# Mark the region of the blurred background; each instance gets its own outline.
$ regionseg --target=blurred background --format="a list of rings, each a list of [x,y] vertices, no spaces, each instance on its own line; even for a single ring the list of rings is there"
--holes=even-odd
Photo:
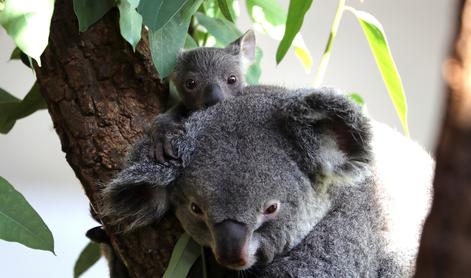
[[[88,242],[84,232],[97,224],[89,217],[88,202],[79,183],[67,162],[47,111],[41,111],[19,121],[8,135],[0,135],[0,174],[21,192],[42,217],[54,235],[56,255],[27,248],[21,245],[0,240],[0,267],[3,277],[73,277],[73,266],[80,252]],[[382,23],[388,37],[392,53],[403,81],[408,101],[411,137],[432,153],[441,119],[444,86],[441,76],[441,67],[449,48],[452,26],[455,22],[454,11],[457,1],[397,0],[365,0],[364,2],[351,0],[350,5],[373,14]],[[400,125],[366,40],[358,23],[352,14],[346,13],[343,18],[334,45],[324,84],[339,88],[346,92],[356,92],[364,97],[370,116],[401,131]],[[263,34],[257,34],[257,41],[264,53],[261,83],[284,85],[290,87],[306,87],[313,83],[314,72],[323,52],[338,1],[326,0],[317,0],[309,12],[301,32],[314,60],[313,72],[307,74],[291,51],[278,67],[275,62],[275,54],[278,43]],[[24,97],[35,80],[33,72],[18,61],[7,61],[15,45],[2,28],[0,32],[0,87],[20,98]],[[102,258],[99,263],[86,273],[82,277],[107,277],[107,266]],[[241,13],[238,23],[242,30],[249,29],[250,23],[242,0]],[[287,7],[289,1],[281,0],[282,4]]]

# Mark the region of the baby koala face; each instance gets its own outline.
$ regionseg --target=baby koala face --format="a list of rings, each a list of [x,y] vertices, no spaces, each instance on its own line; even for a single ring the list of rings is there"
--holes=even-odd
[[[185,51],[180,54],[173,74],[171,78],[185,107],[190,111],[194,111],[206,108],[227,98],[235,96],[241,93],[242,89],[245,85],[244,74],[244,65],[254,59],[255,51],[255,38],[252,31],[249,31],[225,48],[219,48],[203,47]]]

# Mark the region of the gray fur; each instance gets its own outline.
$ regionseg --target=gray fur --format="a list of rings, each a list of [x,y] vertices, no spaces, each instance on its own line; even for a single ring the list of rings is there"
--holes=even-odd
[[[249,228],[248,263],[239,269],[247,269],[255,277],[398,277],[406,275],[405,262],[399,261],[393,254],[386,251],[383,235],[384,219],[375,197],[376,179],[374,175],[370,142],[371,134],[369,121],[354,104],[331,89],[314,89],[288,90],[280,87],[254,86],[245,88],[242,96],[224,101],[203,111],[194,113],[185,123],[185,134],[172,136],[172,143],[180,157],[180,161],[169,161],[167,165],[156,164],[146,157],[151,145],[146,137],[131,152],[129,164],[104,190],[104,214],[119,223],[132,223],[126,228],[133,229],[157,221],[170,207],[174,211],[186,232],[202,245],[210,247],[215,253],[214,227],[229,219]],[[271,219],[260,221],[264,204],[270,200],[279,200],[281,204],[278,214]],[[199,217],[190,211],[191,202],[198,205],[204,213]]]
[[[255,39],[253,31],[248,31],[242,36],[224,48],[206,47],[202,47],[180,52],[174,71],[171,76],[171,80],[176,86],[179,97],[186,108],[190,111],[196,111],[205,107],[204,98],[205,92],[209,86],[218,85],[224,95],[224,99],[239,95],[246,84],[244,79],[245,67],[254,60],[255,52]],[[196,83],[196,88],[190,91],[185,86],[185,82],[192,78]],[[227,80],[230,75],[235,75],[237,81],[233,84],[228,84]]]

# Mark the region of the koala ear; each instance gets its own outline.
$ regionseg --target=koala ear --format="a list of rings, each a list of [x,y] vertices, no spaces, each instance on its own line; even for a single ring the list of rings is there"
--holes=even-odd
[[[169,205],[168,194],[167,189],[175,179],[181,166],[175,163],[169,163],[165,165],[159,164],[147,157],[148,151],[148,147],[142,147],[142,143],[131,152],[129,157],[131,161],[128,166],[121,171],[110,183],[106,185],[102,192],[102,202],[103,206],[101,212],[102,217],[107,217],[111,224],[116,225],[116,229],[121,232],[126,232],[149,224],[161,218],[168,209]]]
[[[318,175],[320,170],[324,177],[354,178],[371,160],[370,141],[371,137],[369,120],[363,115],[360,108],[346,97],[331,89],[323,88],[313,92],[301,91],[299,95],[288,100],[283,106],[284,119],[286,120],[285,126],[288,130],[288,135],[292,138],[300,153],[300,163],[309,175]]]
[[[239,38],[233,42],[229,44],[226,48],[226,50],[235,55],[241,55],[244,61],[245,60],[252,62],[255,58],[256,41],[254,32],[251,30],[249,30]]]

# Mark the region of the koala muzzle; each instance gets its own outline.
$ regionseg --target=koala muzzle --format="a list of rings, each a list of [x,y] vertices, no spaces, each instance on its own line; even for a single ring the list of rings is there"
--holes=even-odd
[[[245,266],[248,261],[248,244],[249,234],[247,226],[245,224],[232,220],[226,220],[215,225],[214,227],[215,247],[214,254],[218,262],[223,265],[232,268],[239,268]]]
[[[223,100],[224,100],[224,94],[222,90],[219,85],[215,84],[210,84],[205,88],[204,101],[205,106],[211,106]]]

